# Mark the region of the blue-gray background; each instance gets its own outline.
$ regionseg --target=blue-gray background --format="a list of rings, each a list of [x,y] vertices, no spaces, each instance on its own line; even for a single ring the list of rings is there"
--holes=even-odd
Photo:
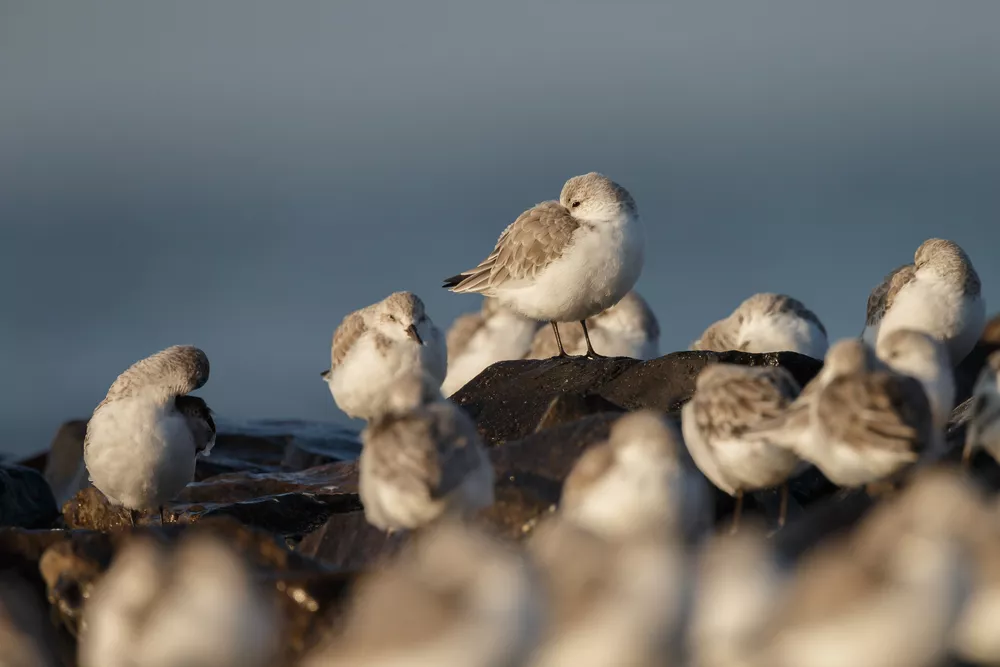
[[[647,227],[647,265],[638,287],[660,315],[663,351],[679,349],[755,290],[785,291],[818,311],[835,338],[860,332],[868,290],[928,237],[939,235],[961,242],[977,265],[994,308],[1000,284],[1000,1],[843,3],[470,0],[295,2],[57,2],[0,0],[0,354],[4,386],[0,411],[0,451],[23,453],[43,448],[62,419],[89,414],[116,375],[135,360],[176,342],[199,344],[212,358],[212,379],[202,393],[223,417],[297,417],[342,420],[318,374],[328,366],[329,335],[344,314],[402,288],[416,291],[442,326],[479,300],[444,292],[439,281],[485,257],[502,228],[526,207],[556,196],[566,177],[596,169],[631,189]]]

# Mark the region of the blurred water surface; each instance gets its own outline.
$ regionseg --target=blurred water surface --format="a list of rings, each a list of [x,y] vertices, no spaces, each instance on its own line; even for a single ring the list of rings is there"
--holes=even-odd
[[[477,298],[445,293],[439,280],[483,259],[506,224],[538,201],[556,197],[565,178],[591,170],[603,171],[631,189],[645,221],[649,253],[639,288],[659,314],[664,351],[680,349],[755,290],[791,292],[818,312],[835,338],[861,332],[867,291],[929,236],[952,237],[972,254],[993,308],[1000,285],[1000,59],[1000,3],[984,0],[948,4],[917,0],[847,3],[503,2],[380,2],[50,3],[1,0],[0,25],[0,365],[7,380],[0,405],[0,450],[22,454],[42,448],[63,419],[89,414],[116,375],[136,359],[175,343],[197,343],[211,356],[213,378],[201,393],[223,417],[342,419],[318,373],[328,366],[330,333],[344,314],[402,288],[420,293],[440,326],[479,304]]]

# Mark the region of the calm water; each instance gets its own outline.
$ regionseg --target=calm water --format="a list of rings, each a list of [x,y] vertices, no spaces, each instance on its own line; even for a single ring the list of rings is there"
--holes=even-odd
[[[649,257],[639,288],[660,315],[663,351],[682,349],[708,325],[756,290],[786,291],[815,308],[835,338],[860,332],[868,290],[930,235],[951,237],[971,252],[994,308],[1000,291],[1000,44],[1000,2],[878,2],[849,8],[772,2],[708,7],[709,3],[421,2],[142,4],[123,2],[44,4],[0,1],[0,361],[7,382],[0,408],[0,451],[23,453],[42,448],[63,419],[89,414],[116,375],[135,360],[173,343],[195,343],[212,358],[212,378],[201,394],[224,416],[341,419],[318,372],[328,366],[330,333],[345,313],[402,288],[420,293],[441,326],[479,301],[440,290],[440,279],[482,260],[505,225],[534,202],[556,197],[566,177],[592,170],[603,171],[631,189],[646,223]]]

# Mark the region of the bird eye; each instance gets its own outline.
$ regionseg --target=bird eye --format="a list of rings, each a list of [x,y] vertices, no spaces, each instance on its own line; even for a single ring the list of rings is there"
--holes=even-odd
[[[576,208],[580,206],[582,202],[578,201],[574,201],[571,206],[574,208]]]
[[[397,318],[393,314],[389,314],[388,316],[389,320],[395,322]]]

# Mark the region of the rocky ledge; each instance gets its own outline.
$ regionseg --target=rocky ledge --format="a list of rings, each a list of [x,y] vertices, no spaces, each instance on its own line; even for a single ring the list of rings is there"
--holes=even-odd
[[[404,537],[387,535],[366,524],[358,494],[358,435],[333,425],[286,421],[267,421],[244,424],[220,423],[217,444],[210,457],[199,460],[195,482],[159,516],[146,516],[135,528],[89,484],[81,463],[84,422],[72,421],[61,427],[49,452],[18,465],[0,465],[0,565],[0,570],[13,570],[30,585],[58,622],[58,646],[66,664],[74,664],[72,648],[86,598],[117,552],[136,535],[147,535],[168,544],[190,531],[208,531],[222,536],[247,556],[260,580],[267,584],[285,616],[285,658],[291,661],[316,640],[318,629],[338,611],[357,574],[398,549]],[[563,481],[583,448],[606,437],[611,424],[625,411],[648,407],[674,415],[693,393],[695,378],[705,365],[718,362],[786,367],[803,385],[819,371],[822,362],[794,353],[769,354],[680,352],[645,362],[619,358],[589,360],[580,358],[502,362],[487,369],[451,398],[472,416],[490,450],[496,473],[496,503],[479,518],[509,540],[522,540],[558,502]],[[816,472],[794,479],[788,525],[776,538],[783,553],[792,559],[828,535],[857,520],[871,504],[867,497],[841,495]],[[759,493],[748,501],[744,510],[774,520],[778,499]],[[997,467],[985,456],[976,459],[977,474],[989,483],[1000,487]],[[962,405],[948,437],[957,446],[964,434]],[[728,496],[718,493],[717,520],[725,521],[732,505]]]

